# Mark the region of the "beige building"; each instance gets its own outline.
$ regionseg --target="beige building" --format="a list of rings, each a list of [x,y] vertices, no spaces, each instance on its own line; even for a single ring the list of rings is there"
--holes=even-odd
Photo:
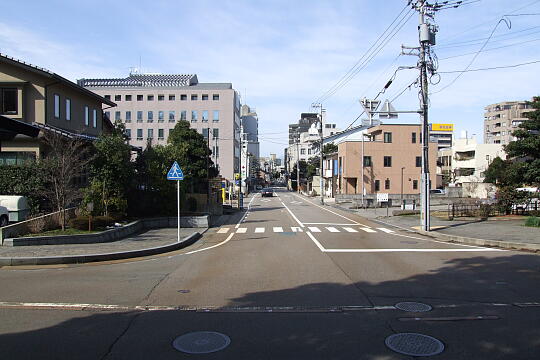
[[[90,139],[94,139],[113,125],[103,115],[102,108],[110,108],[116,104],[54,73],[47,70],[4,55],[0,53],[0,164],[17,164],[29,159],[34,159],[40,156],[42,148],[37,136],[25,135],[24,128],[42,130],[53,130],[70,136],[74,135]]]
[[[118,107],[107,111],[112,121],[121,121],[125,125],[131,145],[146,147],[148,143],[157,144],[166,144],[169,133],[175,126],[178,121],[183,120],[190,122],[191,126],[207,138],[209,137],[209,146],[212,151],[212,160],[218,165],[221,176],[232,181],[235,173],[240,171],[240,103],[239,96],[230,83],[199,83],[196,75],[144,74],[131,74],[125,78],[101,79],[82,79],[78,81],[80,85],[116,103]]]
[[[489,105],[485,107],[484,124],[484,144],[508,144],[509,142],[514,140],[512,133],[523,122],[529,120],[524,115],[524,114],[533,110],[531,106],[524,101],[508,101]]]
[[[421,160],[422,150],[420,142],[421,125],[412,124],[381,124],[363,130],[364,137],[363,141],[356,138],[354,140],[346,139],[338,145],[337,160],[333,162],[337,168],[333,168],[332,172],[336,177],[338,188],[336,193],[345,194],[366,194],[387,193],[392,195],[407,194],[419,194],[421,185]],[[429,142],[429,164],[431,183],[431,188],[437,188],[436,160],[437,156],[437,143]],[[362,172],[362,158],[363,160],[363,175]]]

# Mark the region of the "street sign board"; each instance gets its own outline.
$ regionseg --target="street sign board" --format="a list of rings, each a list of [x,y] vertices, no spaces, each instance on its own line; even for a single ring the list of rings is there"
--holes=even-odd
[[[388,202],[388,193],[377,193],[377,202]]]
[[[183,172],[177,162],[175,161],[167,174],[167,180],[183,180],[184,178]]]

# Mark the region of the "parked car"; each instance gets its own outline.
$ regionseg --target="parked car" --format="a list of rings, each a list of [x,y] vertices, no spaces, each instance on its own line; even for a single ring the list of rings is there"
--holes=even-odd
[[[274,193],[272,189],[270,188],[266,188],[261,191],[261,196],[264,197],[273,197],[274,195]]]
[[[431,189],[430,192],[430,194],[445,194],[445,190],[443,189]]]

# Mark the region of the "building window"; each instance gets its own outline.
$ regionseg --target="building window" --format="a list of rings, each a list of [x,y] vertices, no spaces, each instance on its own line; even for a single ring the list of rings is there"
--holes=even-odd
[[[308,155],[311,155],[312,154],[312,150],[310,149],[308,149]]]
[[[137,140],[143,140],[143,129],[137,129]]]
[[[368,167],[372,166],[372,160],[371,156],[364,156],[363,160],[364,166]]]
[[[390,132],[384,132],[383,137],[384,135],[384,143],[392,143],[392,133]]]
[[[208,110],[203,110],[202,113],[202,121],[204,122],[208,122]]]
[[[207,139],[209,136],[209,128],[203,128],[202,130],[202,134],[205,139]]]
[[[391,189],[390,188],[390,181],[391,180],[387,179],[385,181],[385,190]]]
[[[104,95],[104,98],[107,100],[111,100],[111,95]]]
[[[219,94],[213,94],[213,100],[215,101],[219,101]]]
[[[390,156],[384,156],[384,167],[391,167],[392,165],[392,157]]]
[[[187,95],[185,94],[181,94],[180,96],[180,100],[182,101],[186,101],[187,99]]]
[[[125,95],[125,101],[132,101],[132,95]]]
[[[413,180],[413,189],[416,190],[418,189],[418,180]]]
[[[56,94],[54,94],[54,117],[56,118],[60,118],[60,95]]]
[[[422,165],[422,160],[421,156],[416,156],[416,167],[421,167]]]
[[[191,113],[191,120],[192,122],[196,122],[198,119],[198,112],[196,110],[192,110]]]
[[[191,94],[191,100],[194,101],[198,100],[198,95],[196,94]]]
[[[85,126],[89,126],[89,110],[88,106],[84,106],[84,112]]]
[[[18,114],[18,96],[16,88],[0,88],[0,114],[10,115],[14,115]]]
[[[181,110],[180,116],[180,120],[185,120],[183,121],[187,120],[187,111],[183,110],[182,112]]]
[[[411,133],[411,139],[412,143],[416,143],[417,141],[417,134],[418,133],[415,132]]]
[[[209,99],[208,94],[202,94],[202,99],[203,101],[207,101]]]
[[[175,120],[175,111],[169,111],[169,122],[174,122]]]
[[[67,121],[70,121],[71,119],[71,100],[68,98],[66,98],[65,101],[65,116]]]
[[[163,122],[164,120],[164,111],[158,111],[158,122]]]
[[[121,101],[121,95],[115,95],[114,100],[117,101]]]
[[[137,122],[142,122],[143,120],[143,111],[137,111]]]
[[[214,128],[213,131],[213,138],[215,139],[219,138],[219,128]]]
[[[147,114],[147,122],[153,122],[153,111],[148,111]]]
[[[168,98],[169,98],[169,101],[175,101],[175,95],[174,94],[170,94]]]
[[[126,123],[130,123],[131,121],[131,111],[126,111],[125,116],[125,121]]]
[[[105,111],[104,114],[104,116],[108,119],[110,119],[110,111]]]
[[[301,156],[302,155],[305,155],[305,150],[303,147],[300,151]]]
[[[380,180],[375,180],[375,191],[380,191]]]
[[[129,141],[131,138],[131,129],[125,129],[125,135]]]
[[[158,101],[164,101],[165,97],[164,95],[160,94],[158,94]]]
[[[153,101],[154,99],[154,95],[147,95],[147,101]]]
[[[121,119],[121,112],[119,111],[115,111],[115,121],[120,121]]]
[[[148,139],[152,139],[153,137],[153,129],[147,129],[147,137]]]
[[[137,95],[137,101],[143,101],[143,95]]]
[[[214,110],[213,113],[213,121],[215,122],[219,122],[219,110]]]
[[[92,113],[93,121],[93,127],[96,128],[97,128],[97,110],[95,109],[93,109],[93,115]]]
[[[158,129],[158,139],[163,140],[164,138],[164,129]]]

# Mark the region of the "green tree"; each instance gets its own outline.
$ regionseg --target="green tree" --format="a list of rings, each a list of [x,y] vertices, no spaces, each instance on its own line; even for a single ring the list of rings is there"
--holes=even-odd
[[[328,143],[323,146],[323,154],[325,155],[337,152],[338,150],[338,146],[332,143]]]
[[[133,180],[134,174],[134,169],[131,159],[131,148],[127,143],[124,134],[122,126],[117,126],[111,134],[103,135],[94,143],[95,155],[91,164],[91,179],[90,186],[86,190],[85,202],[94,202],[94,212],[109,216],[111,212],[125,214],[127,210],[127,199],[126,195],[129,190]]]

